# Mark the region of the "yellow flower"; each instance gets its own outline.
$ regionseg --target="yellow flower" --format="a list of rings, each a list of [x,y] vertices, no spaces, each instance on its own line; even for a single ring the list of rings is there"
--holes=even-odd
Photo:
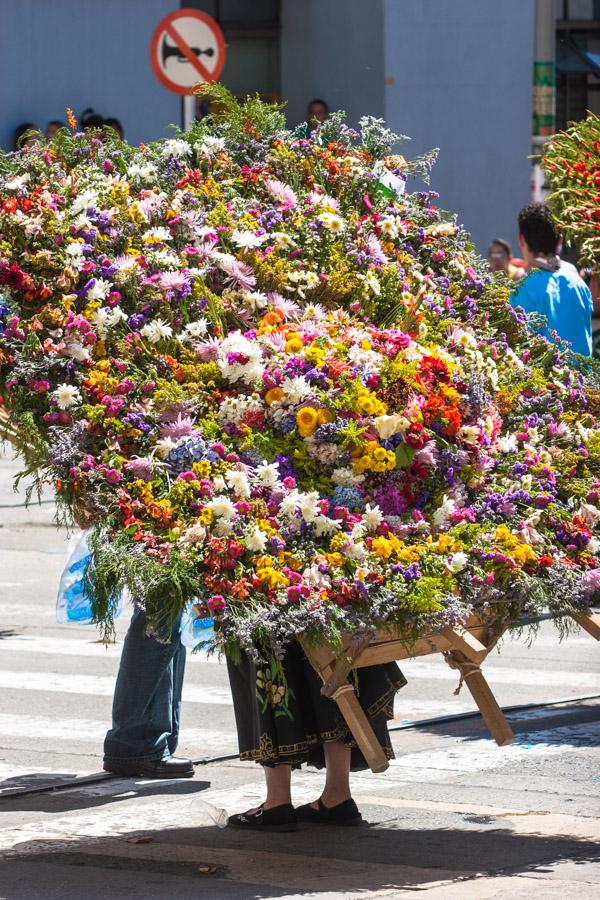
[[[394,549],[391,541],[382,536],[375,538],[372,542],[371,549],[379,559],[386,560],[390,558]]]
[[[200,478],[209,478],[211,470],[211,466],[210,461],[206,460],[202,460],[192,464],[192,471]]]
[[[387,456],[387,452],[384,447],[379,447],[373,451],[373,457],[377,462],[381,462],[386,460]]]
[[[317,411],[317,421],[319,425],[328,423],[332,421],[334,417],[332,413],[326,408],[322,408]]]
[[[304,437],[310,436],[315,430],[318,424],[318,417],[317,412],[314,408],[306,406],[301,408],[296,415],[296,420],[300,434]]]
[[[347,535],[339,532],[333,536],[330,541],[330,551],[333,553],[337,553],[342,550],[347,541]]]
[[[267,567],[257,571],[257,575],[261,582],[265,583],[269,589],[274,589],[280,586],[285,587],[289,585],[289,579],[284,575],[271,567]]]
[[[511,547],[517,546],[519,542],[517,538],[512,534],[506,525],[499,525],[496,530],[496,540],[500,542],[504,543]]]
[[[285,392],[279,387],[275,387],[268,390],[265,395],[265,402],[270,405],[281,400],[285,396]]]
[[[327,560],[332,566],[340,568],[344,565],[344,556],[338,552],[333,552],[325,555]]]
[[[288,335],[286,343],[285,349],[287,353],[293,354],[297,354],[301,352],[304,345],[302,339],[299,334],[293,333]]]
[[[200,522],[204,525],[211,525],[214,520],[214,514],[209,508],[205,507],[200,512],[199,518]]]
[[[325,354],[323,350],[314,344],[313,346],[306,348],[305,353],[305,357],[307,361],[316,366],[321,366],[323,363],[325,358]]]
[[[511,550],[514,560],[522,566],[529,562],[535,561],[536,557],[535,553],[529,544],[523,543]]]

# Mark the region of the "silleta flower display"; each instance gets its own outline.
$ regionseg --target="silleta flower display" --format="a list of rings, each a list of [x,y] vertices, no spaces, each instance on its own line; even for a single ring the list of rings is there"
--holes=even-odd
[[[157,628],[195,599],[216,621],[218,640],[226,652],[279,648],[292,638],[336,642],[342,630],[369,631],[386,622],[396,623],[409,640],[426,629],[466,620],[473,612],[502,624],[549,607],[557,616],[587,606],[600,583],[596,527],[600,514],[600,393],[576,371],[567,352],[530,334],[522,317],[507,304],[508,283],[491,278],[454,218],[438,210],[432,191],[405,192],[410,174],[427,171],[431,158],[412,163],[389,152],[398,139],[377,120],[363,119],[358,135],[336,115],[313,133],[286,131],[279,110],[252,100],[240,106],[220,88],[211,88],[219,112],[173,138],[135,149],[105,132],[62,131],[53,141],[0,157],[0,394],[18,444],[36,478],[53,482],[63,511],[80,504],[94,515],[93,562],[88,573],[97,621],[109,628],[119,592],[125,587]]]
[[[600,256],[600,117],[589,111],[585,120],[572,123],[568,129],[552,137],[545,147],[542,162],[551,190],[549,201],[558,225],[570,245],[577,245],[581,261],[594,269],[598,268]]]

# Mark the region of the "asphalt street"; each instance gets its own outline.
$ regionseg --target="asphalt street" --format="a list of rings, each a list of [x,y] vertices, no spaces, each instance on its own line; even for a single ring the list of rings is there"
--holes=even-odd
[[[100,777],[103,735],[110,723],[111,701],[127,614],[118,623],[116,644],[105,647],[92,627],[56,624],[56,589],[65,558],[67,535],[54,527],[52,502],[25,507],[10,485],[17,464],[0,455],[0,900],[95,900],[106,897],[176,900],[195,897],[243,900],[250,898],[410,898],[417,892],[432,900],[597,897],[599,877],[600,646],[579,628],[561,644],[552,622],[544,622],[532,643],[513,633],[485,663],[486,675],[501,705],[547,704],[509,714],[516,739],[511,747],[497,748],[479,718],[412,726],[423,720],[475,709],[466,687],[455,697],[457,677],[438,654],[401,664],[409,683],[396,700],[393,741],[397,757],[385,774],[359,773],[353,777],[354,795],[370,825],[361,829],[305,828],[294,834],[256,836],[216,827],[219,811],[241,811],[263,799],[261,768],[234,760],[197,765],[194,780],[154,782]],[[219,660],[188,654],[180,753],[200,760],[236,752],[234,720],[225,666]],[[318,797],[323,773],[306,769],[294,777],[295,803]]]

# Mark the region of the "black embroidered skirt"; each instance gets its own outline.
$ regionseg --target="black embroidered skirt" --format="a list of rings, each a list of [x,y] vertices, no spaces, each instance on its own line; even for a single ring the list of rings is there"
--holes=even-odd
[[[241,760],[253,760],[265,766],[287,764],[299,768],[304,762],[321,769],[324,765],[323,741],[341,740],[351,748],[351,769],[356,770],[369,768],[334,700],[324,697],[320,692],[322,682],[305,656],[299,644],[294,642],[288,646],[284,659],[270,667],[257,665],[245,654],[238,665],[228,660],[228,669],[233,698]],[[388,758],[394,757],[386,723],[392,718],[394,695],[407,682],[395,662],[357,669],[355,686],[359,700]]]

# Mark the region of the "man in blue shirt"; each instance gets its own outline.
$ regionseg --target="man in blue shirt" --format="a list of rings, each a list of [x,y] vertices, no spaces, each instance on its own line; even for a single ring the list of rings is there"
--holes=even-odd
[[[547,326],[540,328],[539,333],[550,339],[552,330],[563,340],[569,342],[574,352],[588,356],[592,354],[591,322],[593,305],[590,290],[579,275],[575,266],[561,259],[557,254],[558,237],[545,204],[535,203],[524,207],[518,215],[519,242],[529,273],[511,296],[510,301],[513,306],[523,308],[526,313],[537,313],[546,319]]]

